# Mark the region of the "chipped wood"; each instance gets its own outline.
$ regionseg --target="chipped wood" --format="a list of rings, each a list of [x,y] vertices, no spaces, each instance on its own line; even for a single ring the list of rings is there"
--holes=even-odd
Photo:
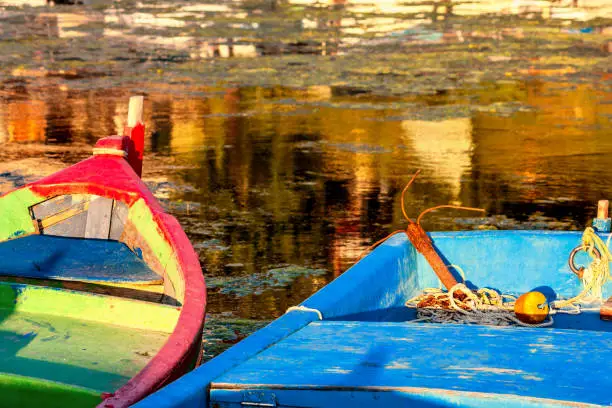
[[[108,239],[110,233],[112,209],[114,200],[101,197],[99,197],[91,201],[89,208],[85,231],[85,238],[104,239]]]
[[[125,225],[128,218],[128,213],[129,209],[125,203],[119,201],[115,201],[113,206],[111,220],[109,239],[114,240],[119,240],[123,232]]]

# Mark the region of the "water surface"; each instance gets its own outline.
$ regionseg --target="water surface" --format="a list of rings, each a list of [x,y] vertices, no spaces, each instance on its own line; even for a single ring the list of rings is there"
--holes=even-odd
[[[144,94],[147,135],[144,179],[168,211],[178,217],[198,253],[209,285],[209,322],[206,329],[210,356],[300,302],[347,269],[373,242],[406,225],[400,207],[400,192],[417,168],[423,171],[406,196],[407,212],[412,218],[431,206],[449,203],[486,209],[485,215],[449,210],[428,215],[422,223],[427,230],[511,229],[583,229],[594,215],[597,199],[612,198],[610,171],[612,102],[609,55],[600,48],[609,19],[579,21],[558,17],[563,8],[534,11],[478,8],[480,3],[446,2],[454,7],[434,8],[434,2],[397,2],[365,4],[360,2],[298,3],[289,1],[201,2],[89,2],[85,6],[17,7],[0,1],[0,100],[0,191],[6,191],[88,157],[97,139],[119,132],[123,128],[129,95]]]

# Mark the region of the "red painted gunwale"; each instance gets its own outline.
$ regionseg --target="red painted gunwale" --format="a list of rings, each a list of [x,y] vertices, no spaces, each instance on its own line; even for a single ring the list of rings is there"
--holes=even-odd
[[[142,198],[151,210],[154,220],[175,252],[185,284],[185,293],[183,304],[175,330],[161,349],[143,369],[125,385],[111,395],[107,395],[98,407],[113,408],[128,407],[175,379],[189,370],[199,356],[206,304],[206,288],[199,260],[189,240],[176,219],[163,211],[161,206],[130,165],[126,159],[116,155],[99,154],[49,176],[23,187],[43,196],[50,197],[66,194],[94,194],[122,201],[130,205]]]

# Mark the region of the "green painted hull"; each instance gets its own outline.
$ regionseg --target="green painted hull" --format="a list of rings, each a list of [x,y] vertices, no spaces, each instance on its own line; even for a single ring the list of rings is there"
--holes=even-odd
[[[127,299],[95,295],[60,289],[0,282],[0,387],[2,406],[49,406],[92,407],[102,402],[101,395],[119,389],[148,364],[166,342],[177,321],[178,311],[176,307]]]
[[[99,394],[90,390],[69,386],[59,383],[32,378],[13,375],[0,374],[0,397],[3,406],[8,406],[16,408],[28,408],[38,406],[44,406],[48,408],[55,408],[88,407],[95,406],[102,401]]]

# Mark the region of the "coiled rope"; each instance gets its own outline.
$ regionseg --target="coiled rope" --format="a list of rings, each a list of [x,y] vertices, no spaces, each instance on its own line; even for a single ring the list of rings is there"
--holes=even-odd
[[[587,252],[593,259],[590,264],[584,271],[581,279],[583,287],[581,293],[574,297],[567,300],[562,300],[553,302],[552,307],[557,309],[578,304],[583,301],[597,301],[601,302],[603,299],[603,288],[608,279],[612,278],[610,271],[610,262],[612,262],[612,254],[609,249],[610,238],[612,238],[612,233],[608,238],[605,244],[592,227],[587,227],[583,233],[582,242],[584,248],[587,248]],[[595,256],[594,251],[599,251],[600,257]]]
[[[497,326],[506,326],[517,325],[527,327],[548,327],[555,323],[553,318],[549,315],[546,321],[536,324],[531,324],[520,321],[514,313],[515,296],[499,293],[491,289],[483,288],[473,291],[463,283],[458,283],[447,292],[439,288],[426,288],[423,293],[407,301],[405,306],[417,309],[417,319],[409,321],[413,323],[419,322],[438,323],[473,324]]]
[[[486,288],[479,289],[475,291],[470,289],[463,283],[456,284],[450,290],[445,291],[440,288],[426,288],[423,293],[408,300],[406,306],[417,309],[417,318],[409,322],[472,324],[502,326],[516,325],[526,327],[549,327],[555,323],[552,315],[560,313],[571,314],[578,314],[585,310],[590,310],[583,307],[585,303],[603,302],[603,287],[612,277],[610,273],[610,262],[612,262],[612,254],[608,248],[612,233],[605,244],[590,226],[583,232],[582,243],[593,259],[589,266],[585,270],[581,279],[583,288],[580,294],[567,300],[559,300],[551,303],[549,315],[543,323],[532,324],[521,321],[515,316],[514,307],[517,299],[514,295],[501,294],[496,291]],[[459,266],[450,265],[459,272],[465,283],[465,275]],[[595,249],[599,251],[600,257],[595,256]]]

